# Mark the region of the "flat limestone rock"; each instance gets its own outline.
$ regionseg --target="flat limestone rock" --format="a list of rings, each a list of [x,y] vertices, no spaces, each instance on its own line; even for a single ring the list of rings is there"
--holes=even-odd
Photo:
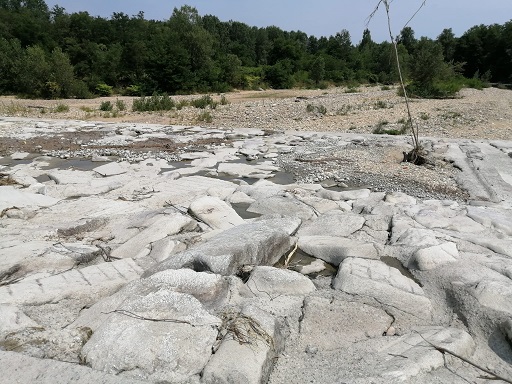
[[[392,309],[407,313],[420,318],[431,318],[432,305],[429,299],[425,296],[421,287],[412,280],[400,273],[397,268],[389,267],[383,261],[355,258],[349,258],[344,260],[333,283],[333,287],[353,295],[362,296],[373,298],[382,305]]]
[[[163,289],[146,295],[128,297],[122,304],[93,334],[82,350],[82,359],[94,369],[129,378],[140,378],[154,382],[185,382],[201,372],[210,358],[212,347],[218,334],[217,328],[222,321],[204,310],[200,302],[191,295]],[[151,319],[154,321],[146,321],[140,318]]]
[[[18,307],[10,305],[6,305],[0,304],[0,341],[8,334],[14,332],[27,328],[32,327],[38,327],[38,324],[23,313]]]
[[[305,349],[307,346],[323,350],[332,350],[359,341],[369,338],[380,337],[389,327],[394,320],[382,310],[361,303],[340,301],[321,297],[309,297],[305,299],[303,309],[304,316],[300,328],[300,343]]]
[[[245,223],[245,222],[236,212],[231,206],[217,197],[208,196],[204,196],[192,202],[189,207],[190,212],[213,229],[227,229]]]
[[[31,193],[20,190],[11,186],[0,186],[0,212],[7,208],[16,207],[20,208],[23,207],[29,207],[33,206],[38,207],[49,207],[54,205],[58,203],[59,199],[39,194]]]
[[[298,242],[298,248],[310,255],[323,260],[337,267],[344,259],[351,257],[356,257],[372,259],[378,259],[379,255],[377,250],[373,244],[346,238],[330,236],[300,236]]]
[[[456,262],[459,258],[459,253],[456,244],[452,242],[447,242],[434,246],[421,249],[415,252],[411,261],[412,265],[416,267],[420,270],[430,270],[442,265],[453,262]]]
[[[148,227],[144,229],[117,248],[112,251],[111,256],[119,258],[135,258],[147,255],[150,251],[149,249],[151,243],[158,241],[168,236],[173,235],[182,231],[192,230],[196,227],[197,223],[189,217],[179,214],[175,214],[171,215],[163,215]]]
[[[312,292],[316,290],[314,285],[309,278],[297,272],[285,269],[270,267],[272,266],[258,266],[253,269],[246,285],[253,294],[257,296],[271,297],[277,295],[304,295]]]
[[[54,302],[70,297],[88,297],[92,298],[96,295],[106,295],[113,292],[123,285],[130,281],[139,277],[143,270],[131,259],[124,259],[112,262],[89,266],[82,269],[74,269],[63,273],[40,279],[28,280],[22,281],[18,283],[0,287],[0,303],[32,305]]]
[[[208,271],[223,275],[229,275],[237,273],[243,265],[274,265],[291,247],[291,234],[297,229],[301,220],[292,218],[276,218],[274,219],[265,219],[237,226],[226,230],[204,243],[195,246],[184,252],[177,254],[150,268],[144,273],[145,277],[167,269],[174,269],[189,268],[198,271]]]
[[[112,162],[95,168],[93,170],[102,176],[105,177],[123,174],[127,172],[128,171],[129,163],[126,162],[122,164],[116,162]]]
[[[95,370],[85,366],[76,364],[62,362],[54,360],[34,358],[23,354],[12,352],[0,351],[0,365],[2,368],[2,374],[0,378],[0,383],[4,384],[19,383],[56,384],[67,384],[71,383],[80,384],[142,384],[147,382],[132,378],[120,377]]]
[[[454,328],[432,327],[422,327],[413,332],[397,338],[394,342],[378,351],[372,358],[371,362],[366,367],[366,372],[362,373],[365,378],[344,377],[342,381],[360,384],[373,382],[378,384],[389,383],[405,383],[422,373],[426,373],[441,367],[445,365],[445,356],[431,345],[443,348],[468,359],[472,356],[475,350],[475,342],[467,332]]]
[[[312,208],[293,197],[289,196],[271,196],[264,199],[258,200],[250,205],[247,209],[248,212],[263,214],[281,214],[287,216],[297,217],[303,220],[308,220],[314,217],[316,217],[315,212]]]
[[[488,228],[494,228],[499,231],[507,235],[512,236],[512,210],[508,209],[489,207],[483,207],[467,206],[467,213],[468,217],[483,225]]]
[[[364,218],[358,215],[350,213],[346,213],[341,211],[330,211],[319,216],[315,219],[305,223],[298,231],[298,236],[323,236],[346,237],[362,228],[365,222]]]
[[[496,281],[485,279],[477,284],[472,290],[473,295],[475,296],[481,305],[498,311],[507,313],[509,316],[512,315],[512,284],[504,281]]]
[[[252,329],[257,331],[247,333],[247,342],[240,341],[234,333],[229,331],[224,337],[219,347],[206,366],[202,374],[202,382],[206,384],[237,383],[258,384],[267,382],[276,357],[283,348],[284,338],[283,325],[267,312],[253,305],[247,305],[238,313],[229,313],[226,317],[228,324],[232,324],[232,329]]]

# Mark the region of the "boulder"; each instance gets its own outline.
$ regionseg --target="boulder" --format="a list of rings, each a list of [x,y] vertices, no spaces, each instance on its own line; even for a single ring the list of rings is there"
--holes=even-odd
[[[512,284],[504,281],[495,281],[487,279],[484,279],[471,289],[471,291],[481,305],[495,310],[499,312],[503,312],[510,316],[512,315]]]
[[[292,218],[278,218],[274,219],[265,219],[237,226],[222,232],[208,241],[177,254],[150,268],[143,275],[147,277],[162,270],[188,268],[198,271],[208,271],[223,275],[229,275],[237,273],[243,265],[274,265],[291,247],[291,240],[290,235],[300,226],[300,220]]]

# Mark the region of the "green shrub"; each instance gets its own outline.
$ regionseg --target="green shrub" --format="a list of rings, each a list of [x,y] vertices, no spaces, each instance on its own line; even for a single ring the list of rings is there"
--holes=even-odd
[[[213,121],[213,117],[209,111],[204,111],[200,113],[197,118],[197,121],[203,122],[210,123]]]
[[[69,107],[68,105],[61,103],[60,103],[54,108],[54,112],[59,113],[68,112],[70,108]]]
[[[122,100],[116,99],[116,107],[118,111],[125,111],[126,109],[126,103]]]
[[[310,113],[318,113],[324,115],[327,113],[327,109],[326,107],[322,105],[318,105],[308,104],[306,107],[306,111]]]
[[[171,110],[177,106],[174,101],[169,95],[163,94],[165,95],[154,95],[150,97],[143,97],[133,100],[132,110],[135,112],[160,111],[166,111]]]
[[[70,94],[78,99],[91,99],[93,96],[85,82],[80,80],[76,80],[72,83],[71,87]]]
[[[221,105],[225,105],[229,104],[229,102],[225,96],[226,95],[221,95],[220,103]]]
[[[113,109],[113,105],[111,101],[105,101],[101,102],[99,109],[102,111],[112,111]]]
[[[142,90],[141,86],[137,85],[131,85],[127,87],[126,87],[124,91],[124,94],[128,96],[141,96],[142,94]]]
[[[202,98],[192,100],[189,104],[196,108],[204,109],[210,105],[211,109],[215,109],[218,103],[214,101],[211,96],[207,95],[205,95],[201,97]]]
[[[381,100],[380,100],[375,103],[375,108],[378,109],[384,109],[388,108],[388,106],[386,102]]]
[[[348,114],[348,113],[352,108],[352,106],[350,105],[343,105],[343,106],[339,108],[336,112],[336,115],[344,116]]]
[[[111,96],[113,92],[113,87],[108,85],[104,83],[101,83],[97,84],[95,89],[97,94],[101,96]]]

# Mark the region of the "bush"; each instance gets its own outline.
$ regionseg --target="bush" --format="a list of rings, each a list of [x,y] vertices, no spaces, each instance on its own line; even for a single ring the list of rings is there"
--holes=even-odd
[[[163,94],[165,95],[154,95],[150,97],[143,97],[133,100],[132,110],[135,112],[160,111],[166,111],[171,110],[177,106],[174,101],[169,95]]]
[[[210,112],[208,111],[203,111],[197,118],[198,121],[202,122],[211,123],[213,120],[213,118]]]
[[[101,83],[97,84],[95,89],[97,94],[100,96],[111,96],[113,93],[113,87],[108,85],[104,83]]]
[[[142,94],[142,90],[141,86],[137,85],[131,85],[127,87],[126,87],[123,93],[128,96],[141,96]]]
[[[116,107],[118,111],[125,111],[126,109],[126,103],[122,100],[116,99]]]
[[[113,109],[113,105],[111,101],[105,101],[101,103],[99,109],[102,111],[112,111]]]
[[[205,95],[198,99],[193,100],[189,103],[193,106],[197,108],[204,109],[208,106],[212,107],[211,108],[211,109],[215,109],[217,105],[217,103],[213,100],[211,96],[207,95]]]
[[[61,103],[60,103],[54,108],[54,112],[59,113],[61,113],[68,112],[70,108],[69,107],[68,105]]]
[[[87,85],[84,81],[79,80],[75,80],[71,86],[70,94],[78,99],[89,99],[93,97]]]
[[[318,113],[324,115],[327,113],[327,109],[326,107],[322,105],[318,105],[308,104],[306,107],[306,111],[310,113]]]

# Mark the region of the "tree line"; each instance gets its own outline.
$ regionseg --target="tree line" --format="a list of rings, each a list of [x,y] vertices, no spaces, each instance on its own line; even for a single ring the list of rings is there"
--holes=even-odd
[[[60,5],[49,9],[44,0],[0,0],[0,93],[45,98],[84,98],[116,92],[129,95],[146,95],[160,93],[224,92],[234,88],[240,89],[307,87],[323,87],[330,84],[375,83],[390,84],[396,82],[397,76],[391,42],[374,42],[369,30],[365,30],[361,41],[354,45],[348,30],[342,30],[333,36],[317,38],[300,31],[286,31],[274,26],[259,28],[235,21],[222,22],[214,15],[200,16],[195,8],[188,6],[174,9],[171,16],[165,21],[146,20],[142,11],[132,17],[119,11],[108,18],[92,16],[86,12],[68,13]],[[447,97],[464,85],[486,82],[512,83],[512,20],[502,25],[479,25],[468,30],[460,38],[447,28],[435,39],[423,37],[417,39],[410,27],[405,27],[397,38],[400,54],[411,91],[419,96]]]

